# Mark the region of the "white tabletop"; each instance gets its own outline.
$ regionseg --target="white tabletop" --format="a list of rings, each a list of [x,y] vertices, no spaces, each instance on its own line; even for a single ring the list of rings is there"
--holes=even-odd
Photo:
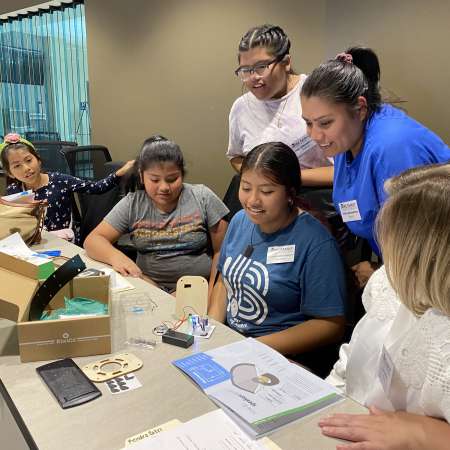
[[[192,347],[185,349],[160,343],[153,350],[127,349],[143,361],[143,367],[135,373],[143,387],[129,392],[113,396],[104,384],[97,384],[103,395],[92,402],[63,411],[34,370],[44,362],[21,363],[18,354],[17,333],[15,324],[0,318],[0,378],[9,394],[38,448],[48,450],[55,449],[121,449],[127,437],[174,419],[184,422],[217,408],[199,388],[169,362],[197,351],[205,351],[243,338],[225,325],[218,324],[210,340],[196,341]],[[337,441],[323,436],[317,424],[319,416],[333,412],[364,412],[365,408],[350,400],[346,400],[317,414],[306,417],[271,434],[270,438],[283,449],[297,449],[320,450],[335,449]],[[139,279],[129,279],[137,289],[148,292],[158,306],[157,310],[162,320],[174,320],[175,298]],[[64,256],[70,257],[78,253],[89,267],[100,267],[105,265],[89,259],[81,249],[46,232],[42,243],[34,248],[62,250]],[[122,327],[118,306],[122,294],[113,294],[112,309],[113,353],[125,350],[122,333],[117,331]],[[99,355],[75,359],[80,366],[100,359]]]

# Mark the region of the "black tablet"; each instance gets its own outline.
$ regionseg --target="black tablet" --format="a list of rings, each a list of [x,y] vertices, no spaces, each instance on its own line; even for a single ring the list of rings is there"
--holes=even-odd
[[[79,405],[92,400],[102,395],[100,391],[89,379],[75,363],[72,359],[67,358],[60,360],[41,366],[36,369],[38,373],[49,388],[63,409]]]

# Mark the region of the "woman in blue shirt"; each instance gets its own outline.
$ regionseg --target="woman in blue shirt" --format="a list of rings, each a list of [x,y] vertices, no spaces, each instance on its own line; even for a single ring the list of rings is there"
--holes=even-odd
[[[447,145],[435,134],[400,110],[382,101],[379,89],[380,69],[377,56],[371,49],[354,47],[316,68],[309,76],[302,87],[301,96],[302,110],[309,134],[319,145],[327,156],[334,157],[333,200],[344,221],[353,233],[368,240],[374,252],[381,257],[374,235],[375,218],[386,197],[384,181],[412,167],[450,161],[450,151]],[[361,285],[365,284],[372,271],[367,261],[353,267]]]
[[[221,276],[214,288],[209,311],[211,317],[228,325],[246,336],[255,337],[283,354],[298,355],[339,339],[343,331],[345,288],[343,267],[335,240],[317,220],[296,206],[296,196],[300,188],[300,167],[295,153],[285,144],[276,141],[257,146],[243,158],[239,195],[243,209],[233,217],[222,245],[218,266]]]

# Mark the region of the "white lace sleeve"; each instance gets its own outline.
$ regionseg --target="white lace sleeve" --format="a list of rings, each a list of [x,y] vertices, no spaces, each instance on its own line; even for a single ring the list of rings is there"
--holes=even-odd
[[[408,410],[426,415],[444,419],[450,422],[450,318],[435,309],[429,309],[409,332],[396,355],[395,364],[408,391]]]
[[[348,360],[348,356],[350,352],[351,341],[350,343],[341,345],[339,352],[339,359],[334,365],[332,370],[328,376],[325,380],[330,384],[334,386],[344,393],[345,393],[346,381],[346,368]]]
[[[364,307],[367,312],[355,327],[351,338],[350,343],[342,345],[339,352],[339,359],[335,364],[330,374],[325,380],[339,389],[346,390],[347,366],[353,351],[359,345],[358,341],[370,339],[371,330],[380,327],[380,322],[390,322],[395,318],[399,303],[395,294],[387,278],[384,266],[382,266],[370,278],[364,290],[362,298]]]

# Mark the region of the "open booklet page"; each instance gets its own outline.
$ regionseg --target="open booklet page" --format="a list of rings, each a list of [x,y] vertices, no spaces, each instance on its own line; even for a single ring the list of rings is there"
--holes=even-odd
[[[249,338],[209,351],[173,361],[174,365],[191,377],[204,391],[209,397],[221,407],[251,436],[260,436],[292,421],[305,416],[343,399],[334,388],[318,377],[299,366],[292,363],[276,351],[254,339]]]

